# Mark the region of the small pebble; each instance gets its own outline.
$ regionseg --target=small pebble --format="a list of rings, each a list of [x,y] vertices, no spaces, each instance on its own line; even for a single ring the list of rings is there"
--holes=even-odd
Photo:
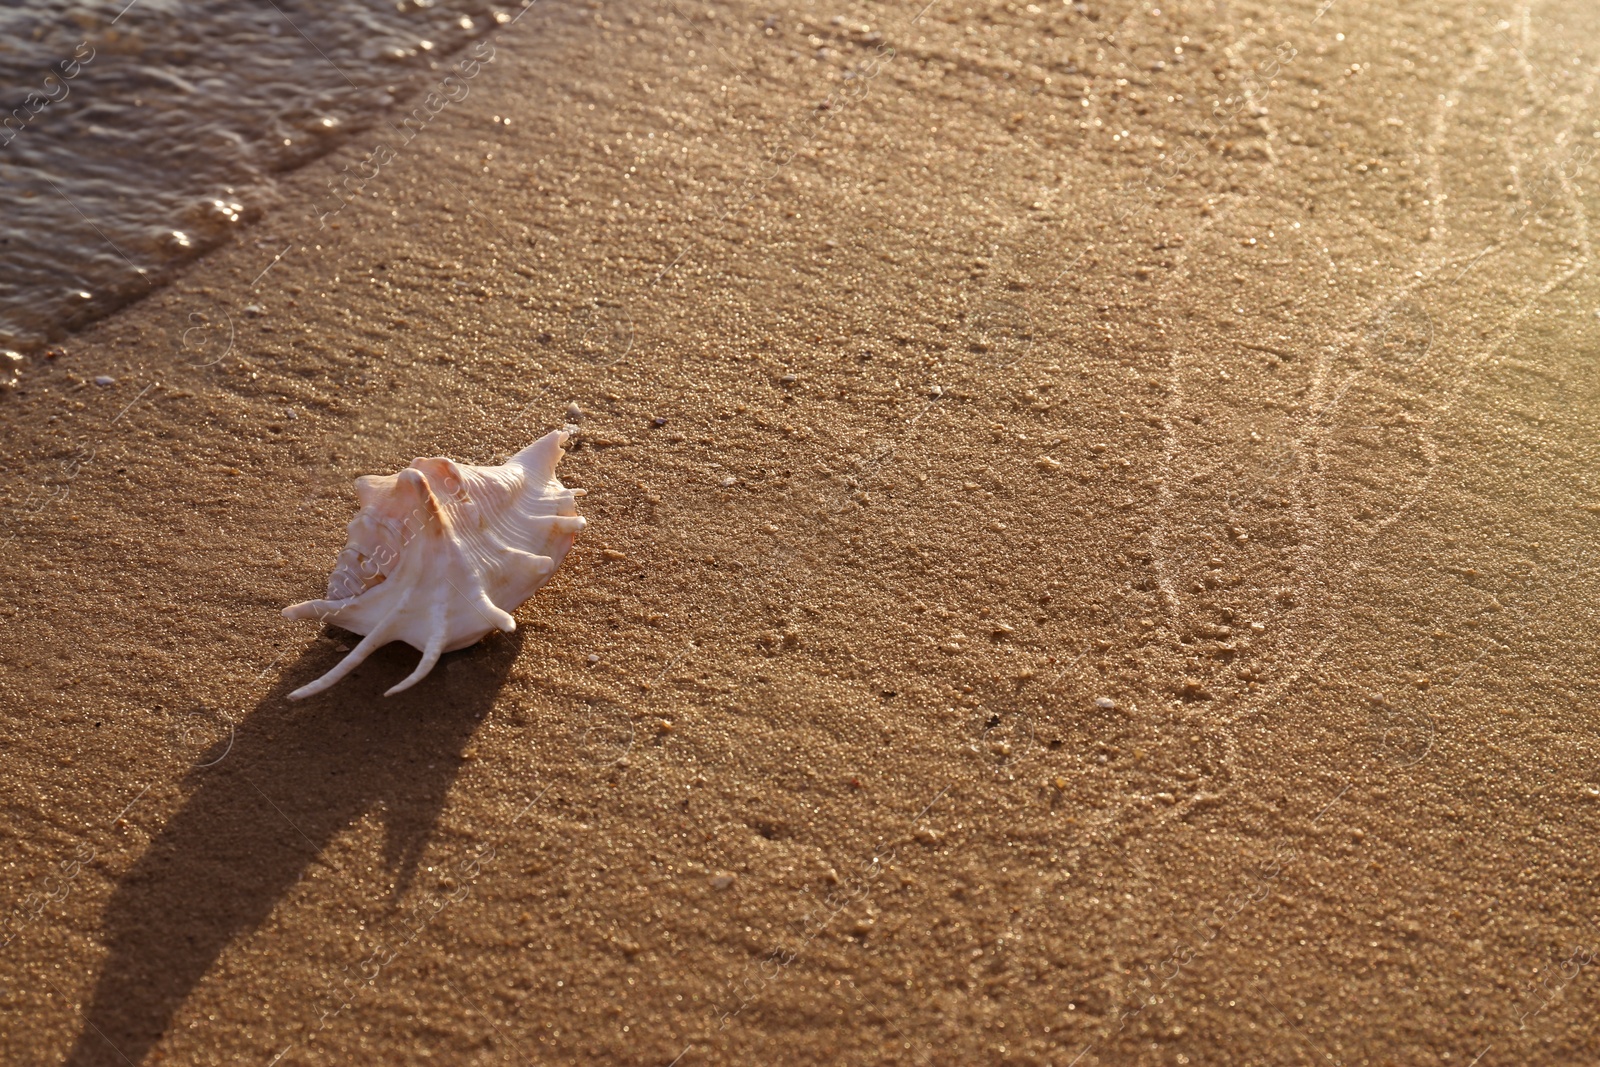
[[[792,373],[784,375],[779,379],[780,383],[787,385],[795,383],[797,380],[797,376]]]
[[[652,425],[658,428],[666,426],[668,420],[664,417],[658,417],[660,416],[652,418]]]
[[[266,312],[265,308],[259,305],[253,304],[246,306],[243,310],[246,315],[252,317],[258,317],[263,316]]]
[[[584,413],[578,403],[574,401],[568,404],[566,408],[566,416],[569,421],[576,421],[582,418]]]
[[[719,890],[724,890],[730,887],[736,880],[736,875],[729,873],[721,873],[712,877],[710,881],[713,888]]]
[[[587,658],[587,662],[591,665],[597,664],[601,658],[598,654],[590,654]]]
[[[286,410],[286,418],[293,420],[299,418],[298,412],[291,408]]]
[[[929,389],[929,394],[934,400],[942,397],[944,391],[941,386],[935,385]]]
[[[1114,700],[1107,696],[1100,696],[1095,699],[1095,705],[1102,710],[1111,710],[1115,709],[1116,705]]]
[[[99,375],[94,380],[94,384],[101,386],[110,386],[115,384],[115,378],[105,375]]]
[[[0,388],[16,388],[20,382],[20,373],[24,358],[20,353],[10,350],[0,351]]]
[[[737,484],[738,478],[732,475],[729,475],[724,477],[720,480],[719,485],[724,488],[728,488]]]

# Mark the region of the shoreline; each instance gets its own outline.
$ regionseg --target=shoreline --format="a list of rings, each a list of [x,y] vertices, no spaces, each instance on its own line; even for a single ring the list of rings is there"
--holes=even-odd
[[[106,21],[47,7],[30,16],[16,12],[5,25],[32,40],[11,51],[10,73],[27,80],[38,63],[41,85],[1,122],[10,183],[19,202],[8,243],[21,268],[1,278],[10,294],[0,340],[8,359],[8,378],[89,326],[173,283],[196,261],[227,243],[248,239],[252,223],[278,207],[279,177],[321,158],[390,116],[395,97],[424,99],[407,121],[425,125],[436,111],[425,91],[423,70],[405,64],[421,52],[434,71],[496,28],[514,24],[534,1],[512,11],[489,8],[456,17],[429,3],[430,16],[357,19],[354,10],[328,9],[299,22],[280,7],[220,24],[204,17],[176,24],[170,12],[137,12],[125,22],[133,4]],[[112,144],[118,125],[143,122],[150,127],[138,147]],[[285,28],[316,51],[296,69],[294,47],[278,48]],[[94,78],[74,98],[71,82],[98,57]],[[336,91],[321,83],[331,72],[338,75]],[[71,98],[67,111],[43,114]],[[62,158],[63,146],[75,142],[70,158]],[[281,101],[284,92],[296,93],[293,105]],[[200,143],[221,134],[221,145]],[[217,62],[196,61],[198,51]]]

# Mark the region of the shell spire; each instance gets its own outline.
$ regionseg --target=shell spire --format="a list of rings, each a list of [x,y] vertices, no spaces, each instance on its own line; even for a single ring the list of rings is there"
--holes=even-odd
[[[576,500],[585,491],[564,487],[554,472],[570,434],[560,430],[548,433],[499,466],[467,466],[442,457],[419,458],[394,475],[367,475],[355,480],[360,509],[348,528],[349,538],[336,563],[325,598],[293,604],[281,613],[288,619],[327,622],[364,636],[362,641],[330,672],[289,694],[289,699],[301,699],[329,689],[378,648],[393,640],[405,641],[423,653],[416,669],[384,695],[410,688],[430,672],[442,653],[468,647],[496,629],[511,633],[517,627],[512,613],[550,579],[587,522],[576,514]]]

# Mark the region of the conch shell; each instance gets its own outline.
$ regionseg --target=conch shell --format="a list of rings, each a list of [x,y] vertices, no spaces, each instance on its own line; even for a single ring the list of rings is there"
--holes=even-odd
[[[397,474],[360,476],[354,484],[362,507],[348,526],[349,538],[330,577],[326,599],[297,603],[283,610],[286,619],[324,621],[366,636],[338,665],[318,679],[288,694],[290,699],[302,699],[328,689],[355,668],[376,648],[399,639],[423,652],[416,670],[384,695],[408,689],[431,671],[442,653],[471,646],[496,628],[509,633],[516,628],[513,612],[553,575],[586,522],[576,515],[575,500],[585,490],[565,488],[554,474],[569,433],[553,430],[500,466],[461,465],[445,458],[418,458]]]

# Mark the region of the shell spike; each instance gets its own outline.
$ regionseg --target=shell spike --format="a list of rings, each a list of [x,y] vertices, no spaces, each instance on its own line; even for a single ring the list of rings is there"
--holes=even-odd
[[[385,623],[381,623],[332,669],[314,681],[291,692],[287,698],[291,700],[300,700],[324,691],[334,685],[357,667],[376,649],[390,640]]]
[[[349,602],[329,599],[301,602],[284,608],[281,613],[283,618],[299,621],[309,620],[314,621],[324,621]]]
[[[404,680],[385,691],[384,696],[388,697],[411,687],[429,674],[440,658],[443,644],[443,636],[441,632],[429,641],[416,668]]]
[[[508,461],[508,465],[519,466],[540,481],[546,482],[554,480],[556,467],[565,452],[563,447],[569,436],[565,431],[556,430],[548,433],[516,454]]]
[[[514,617],[497,606],[485,595],[480,594],[475,605],[479,612],[486,616],[495,626],[503,632],[510,633],[516,631],[516,622]]]

